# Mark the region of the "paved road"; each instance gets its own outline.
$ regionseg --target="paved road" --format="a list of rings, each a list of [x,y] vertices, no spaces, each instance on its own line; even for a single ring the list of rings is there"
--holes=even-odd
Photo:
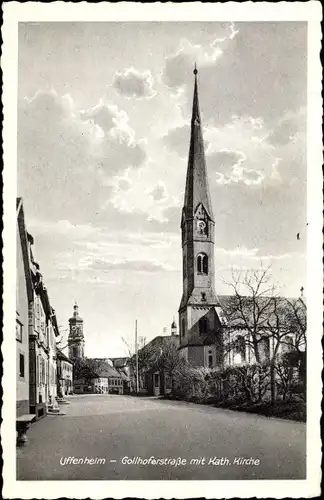
[[[32,425],[28,433],[29,444],[17,451],[17,480],[64,479],[98,480],[103,479],[228,479],[305,479],[305,437],[306,433],[305,424],[219,409],[181,402],[172,402],[155,399],[107,395],[70,396],[70,406],[65,406],[66,416],[48,416]],[[123,457],[146,459],[150,457],[157,459],[174,458],[186,459],[186,465],[177,466],[170,464],[152,465],[122,464]],[[238,458],[252,458],[260,461],[259,465],[240,465]],[[85,461],[69,464],[69,457]],[[189,462],[202,458],[200,462]]]

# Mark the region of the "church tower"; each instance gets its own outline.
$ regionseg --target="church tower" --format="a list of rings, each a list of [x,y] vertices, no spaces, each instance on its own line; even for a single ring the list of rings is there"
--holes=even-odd
[[[68,339],[69,359],[81,358],[85,357],[84,356],[84,346],[83,323],[83,319],[79,315],[78,306],[76,302],[73,309],[73,316],[69,320],[69,335]]]
[[[214,240],[215,224],[209,190],[198,95],[197,70],[195,66],[194,73],[194,87],[190,143],[184,201],[181,224],[182,240],[183,272],[183,293],[179,309],[180,345],[181,354],[193,365],[214,367],[218,365],[218,360],[222,358],[215,346],[219,341],[221,327],[217,312],[218,302],[214,287],[215,274],[214,267]]]

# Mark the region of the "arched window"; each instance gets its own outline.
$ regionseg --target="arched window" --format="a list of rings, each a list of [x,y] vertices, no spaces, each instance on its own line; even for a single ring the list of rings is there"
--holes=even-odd
[[[199,333],[200,335],[205,334],[208,332],[208,319],[205,317],[201,317],[199,321]]]
[[[197,272],[200,274],[208,274],[208,257],[206,254],[202,253],[197,256]]]
[[[246,349],[244,337],[240,335],[239,334],[236,338],[235,343],[235,352],[241,356],[241,360],[243,363],[246,359]]]
[[[212,368],[213,366],[213,359],[212,352],[210,349],[208,352],[208,368]]]
[[[181,336],[184,337],[185,335],[185,320],[183,317],[181,324]]]

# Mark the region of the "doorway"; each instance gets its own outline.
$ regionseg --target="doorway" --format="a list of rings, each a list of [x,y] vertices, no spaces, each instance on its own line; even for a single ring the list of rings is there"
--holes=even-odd
[[[160,396],[160,376],[159,372],[155,372],[153,375],[153,392],[154,396]]]

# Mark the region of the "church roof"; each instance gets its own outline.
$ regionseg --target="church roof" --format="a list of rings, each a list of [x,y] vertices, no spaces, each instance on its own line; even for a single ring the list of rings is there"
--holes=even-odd
[[[204,148],[199,104],[197,74],[197,69],[194,70],[195,77],[193,101],[191,124],[190,147],[189,152],[184,204],[184,212],[186,217],[192,218],[199,204],[202,203],[212,221],[213,219],[213,213],[209,190]]]
[[[242,308],[247,321],[247,323],[253,324],[253,300],[255,303],[255,307],[256,311],[259,316],[259,324],[264,321],[265,326],[274,326],[276,321],[276,314],[283,316],[291,313],[298,308],[298,303],[300,300],[300,306],[306,309],[306,304],[303,298],[289,298],[278,296],[277,297],[262,295],[254,299],[250,296],[240,296],[240,300],[242,301]],[[223,317],[228,326],[243,327],[244,323],[241,313],[237,310],[239,297],[232,295],[220,295],[218,298]]]

